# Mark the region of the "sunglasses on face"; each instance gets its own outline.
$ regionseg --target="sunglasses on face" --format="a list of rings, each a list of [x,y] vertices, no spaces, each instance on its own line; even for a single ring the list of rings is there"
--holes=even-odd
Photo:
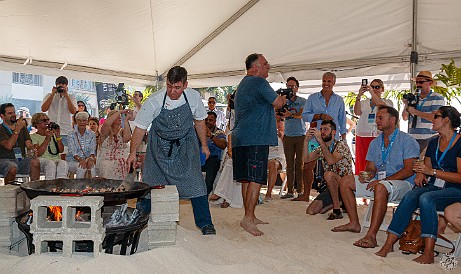
[[[216,102],[209,101],[208,104],[216,104]]]
[[[430,82],[426,80],[422,80],[424,81],[416,81],[417,84],[422,84],[426,82]]]
[[[50,121],[50,119],[41,119],[41,122],[46,122]]]
[[[436,119],[440,117],[444,118],[443,117],[443,116],[439,114],[434,114],[434,119]]]
[[[370,85],[371,88],[375,89],[379,89],[382,87],[378,85]]]
[[[84,107],[84,105],[78,105],[78,107]]]

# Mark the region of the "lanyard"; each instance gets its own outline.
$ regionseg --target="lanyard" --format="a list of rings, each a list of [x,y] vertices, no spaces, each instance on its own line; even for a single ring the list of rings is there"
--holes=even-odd
[[[398,132],[398,129],[395,129],[393,133],[389,144],[387,148],[385,148],[384,139],[384,133],[382,136],[382,148],[381,146],[382,152],[382,161],[384,165],[385,163],[387,158],[391,150],[396,137]]]
[[[370,103],[371,113],[373,113],[374,109],[376,106],[377,105],[372,106],[372,101],[370,98]]]
[[[332,153],[333,153],[335,141],[333,139],[333,141],[330,146],[329,149],[331,154]]]
[[[429,94],[425,97],[421,103],[422,104],[418,104],[416,107],[417,110],[420,110],[425,102],[430,96],[432,92],[432,89]]]
[[[455,133],[454,133],[448,145],[442,154],[440,158],[441,159],[437,159],[438,157],[439,148],[440,144],[440,137],[437,144],[437,146],[435,158],[436,162],[437,161],[438,167],[442,168],[441,167],[441,163],[446,154],[451,147],[455,139],[457,134]]]

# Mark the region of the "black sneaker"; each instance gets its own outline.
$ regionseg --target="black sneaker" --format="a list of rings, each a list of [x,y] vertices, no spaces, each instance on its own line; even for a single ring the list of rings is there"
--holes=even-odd
[[[327,219],[327,220],[331,220],[342,219],[343,217],[342,213],[336,214],[333,212],[331,213],[330,213]]]
[[[294,194],[292,193],[286,193],[286,194],[281,196],[281,197],[279,198],[284,199],[294,198]]]
[[[216,231],[213,225],[208,225],[204,227],[201,230],[203,235],[216,235]]]

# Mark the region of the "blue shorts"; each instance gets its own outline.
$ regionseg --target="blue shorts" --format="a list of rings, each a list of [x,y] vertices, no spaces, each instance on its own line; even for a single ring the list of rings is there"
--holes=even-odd
[[[256,145],[254,146],[246,146],[236,147],[232,148],[233,172],[233,176],[234,180],[244,183],[247,182],[254,182],[265,185],[267,182],[267,170],[269,150],[269,145]]]
[[[2,176],[6,176],[6,175],[11,168],[15,167],[17,170],[17,174],[22,174],[26,175],[30,173],[30,164],[31,158],[24,158],[20,161],[19,161],[15,159],[1,159],[0,162],[0,173]]]

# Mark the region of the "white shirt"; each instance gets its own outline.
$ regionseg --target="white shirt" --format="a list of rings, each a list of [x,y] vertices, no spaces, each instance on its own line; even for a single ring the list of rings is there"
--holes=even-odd
[[[376,115],[378,110],[378,106],[375,106],[372,111],[370,104],[371,99],[367,99],[360,102],[361,106],[362,113],[357,124],[356,129],[356,135],[363,137],[374,137],[378,136],[381,132],[376,129],[376,121],[375,123]],[[392,100],[387,99],[382,99],[387,106],[393,106]],[[374,116],[368,116],[371,114],[375,116],[372,118]]]
[[[47,112],[49,117],[51,121],[57,123],[60,127],[62,135],[69,135],[73,129],[72,126],[72,116],[69,111],[66,97],[64,96],[61,97],[59,93],[55,93],[54,97],[49,108]],[[77,102],[75,96],[69,93],[69,97],[73,105],[76,106]],[[45,96],[43,101],[45,101],[50,97],[52,93],[49,93]]]
[[[163,102],[164,97],[166,93],[166,88],[164,88],[154,93],[145,101],[140,110],[139,110],[133,123],[137,127],[143,129],[147,129],[152,122],[160,113],[162,108]],[[185,104],[184,93],[186,94],[188,101],[190,107],[192,112],[193,118],[196,120],[203,120],[207,118],[207,114],[206,110],[199,93],[195,90],[188,88],[186,88],[181,96],[177,100],[173,100],[166,96],[165,105],[164,107],[169,110],[172,110]]]

